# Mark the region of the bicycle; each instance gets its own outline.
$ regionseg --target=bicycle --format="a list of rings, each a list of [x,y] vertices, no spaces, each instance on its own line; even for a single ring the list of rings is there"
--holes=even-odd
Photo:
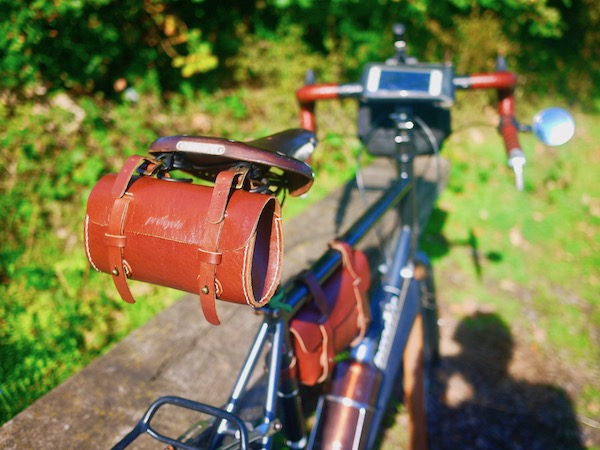
[[[568,113],[555,108],[536,115],[533,127],[522,127],[515,119],[514,91],[516,78],[500,59],[495,73],[455,76],[452,65],[420,63],[406,55],[403,25],[394,27],[396,54],[386,62],[366,65],[361,82],[346,84],[315,84],[312,76],[296,94],[300,107],[302,130],[289,130],[251,143],[239,144],[229,140],[236,152],[194,154],[186,148],[172,148],[163,144],[151,148],[152,156],[166,165],[161,169],[165,174],[178,170],[212,181],[223,167],[243,167],[252,179],[255,190],[268,192],[284,190],[292,184],[310,186],[313,175],[299,166],[282,166],[276,174],[265,175],[264,167],[271,165],[276,154],[308,162],[315,145],[315,102],[349,97],[359,101],[359,137],[371,155],[389,159],[397,165],[396,179],[357,221],[335,240],[353,248],[391,214],[395,220],[391,230],[378,231],[382,254],[370,293],[370,324],[360,341],[342,351],[342,358],[333,365],[333,374],[317,383],[321,390],[315,408],[314,424],[309,434],[298,378],[298,364],[289,324],[307,305],[316,301],[316,294],[307,283],[292,282],[279,288],[271,302],[259,310],[263,320],[226,404],[219,408],[179,397],[162,397],[153,403],[132,431],[116,445],[115,449],[126,448],[145,432],[172,449],[266,449],[285,446],[293,449],[312,448],[372,449],[375,444],[389,398],[401,377],[409,418],[409,448],[427,448],[427,380],[439,357],[436,302],[432,266],[418,247],[418,238],[437,193],[437,182],[428,186],[416,181],[415,162],[421,155],[437,157],[442,142],[450,133],[450,109],[457,89],[494,89],[498,91],[500,122],[499,131],[506,147],[509,165],[515,173],[517,189],[522,189],[525,158],[518,141],[518,132],[532,130],[547,145],[563,144],[573,134],[574,124]],[[167,404],[207,415],[210,419],[193,424],[187,432],[175,439],[157,431],[151,423],[158,411]],[[309,268],[315,282],[322,287],[343,268],[344,253],[332,246]],[[267,369],[261,374],[259,368],[263,359]],[[211,138],[211,146],[226,142]],[[425,206],[426,214],[418,214],[420,206]]]

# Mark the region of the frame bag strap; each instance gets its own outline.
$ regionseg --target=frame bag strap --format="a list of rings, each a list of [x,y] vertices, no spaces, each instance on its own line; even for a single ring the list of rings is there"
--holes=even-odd
[[[358,313],[357,322],[360,332],[358,336],[352,341],[351,346],[357,345],[366,333],[370,318],[366,310],[368,305],[368,303],[364,295],[360,290],[361,278],[358,274],[354,265],[352,247],[347,243],[339,240],[335,240],[330,243],[330,247],[340,252],[342,259],[343,270],[347,271],[353,279],[353,289],[355,296],[357,309]]]
[[[322,372],[316,383],[322,383],[328,378],[333,367],[333,359],[335,355],[335,350],[333,340],[333,331],[329,320],[330,310],[325,292],[312,271],[307,270],[302,272],[298,276],[298,280],[306,285],[315,304],[321,313],[321,317],[318,324],[319,330],[322,336],[322,346],[319,361],[322,368]]]
[[[314,302],[322,315],[321,322],[324,322],[328,317],[330,312],[325,292],[312,271],[308,270],[304,270],[297,277],[297,281],[303,283],[307,287]]]

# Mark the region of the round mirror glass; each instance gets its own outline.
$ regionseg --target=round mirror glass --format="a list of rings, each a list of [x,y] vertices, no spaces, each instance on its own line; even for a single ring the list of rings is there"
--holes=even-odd
[[[575,129],[575,123],[573,118],[569,112],[561,108],[549,108],[539,112],[534,118],[532,129],[537,138],[545,144],[549,146],[556,146],[561,145],[567,142],[573,137]]]

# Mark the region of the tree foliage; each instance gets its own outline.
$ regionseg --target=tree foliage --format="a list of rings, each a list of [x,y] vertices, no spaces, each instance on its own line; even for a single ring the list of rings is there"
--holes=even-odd
[[[163,93],[183,87],[204,88],[234,82],[232,63],[253,52],[247,43],[275,39],[283,29],[302,30],[298,37],[309,51],[329,56],[348,77],[356,76],[360,67],[368,60],[381,60],[390,54],[391,25],[398,21],[406,23],[411,52],[424,60],[451,60],[463,71],[490,70],[497,53],[506,53],[513,69],[525,75],[531,91],[547,92],[552,87],[576,100],[598,96],[600,64],[600,4],[593,0],[384,0],[369,1],[349,0],[256,0],[240,2],[235,0],[117,0],[31,0],[24,2],[0,0],[3,15],[0,19],[0,87],[19,93],[44,92],[48,89],[65,89],[112,94],[153,73]]]

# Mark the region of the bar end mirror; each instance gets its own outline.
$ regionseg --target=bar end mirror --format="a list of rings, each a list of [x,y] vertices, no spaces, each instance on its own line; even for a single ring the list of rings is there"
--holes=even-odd
[[[535,115],[532,126],[532,131],[541,142],[549,146],[557,146],[562,145],[569,141],[573,136],[575,131],[575,122],[571,114],[563,108],[553,107],[542,110]]]

